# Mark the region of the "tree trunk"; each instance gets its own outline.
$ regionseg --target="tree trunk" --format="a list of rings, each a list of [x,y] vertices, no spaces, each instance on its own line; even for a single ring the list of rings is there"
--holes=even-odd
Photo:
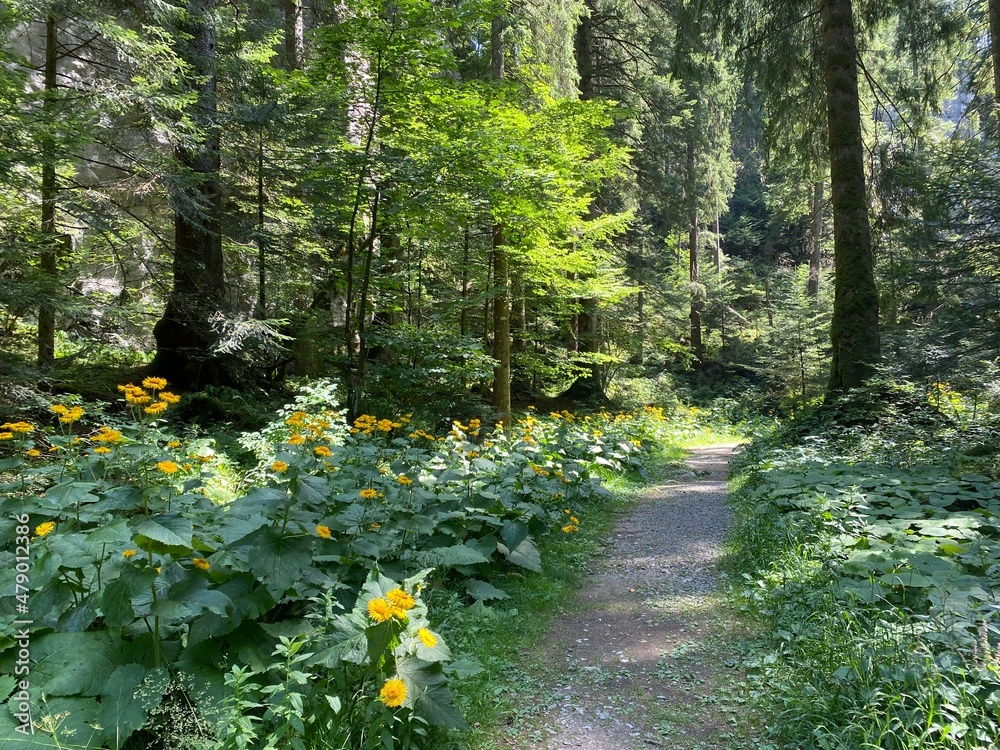
[[[813,184],[812,213],[812,227],[811,250],[808,281],[807,286],[807,295],[815,301],[818,300],[820,281],[821,255],[821,240],[823,224],[824,180],[818,180]]]
[[[511,405],[511,363],[509,275],[506,242],[503,225],[498,222],[493,225],[492,239],[494,284],[497,292],[493,302],[493,328],[494,334],[493,355],[497,362],[494,371],[493,394],[493,407],[504,427],[508,428],[512,424]],[[502,35],[504,24],[503,17],[498,14],[491,18],[491,67],[492,77],[496,82],[505,78],[505,57]]]
[[[509,275],[506,248],[506,241],[501,224],[496,224],[493,231],[494,285],[497,290],[493,304],[493,329],[494,333],[493,356],[497,363],[494,370],[493,395],[493,406],[505,428],[511,425],[511,359]]]
[[[305,28],[303,8],[300,0],[284,0],[284,31],[285,65],[290,70],[296,70],[301,68],[304,60],[304,32]]]
[[[221,206],[219,129],[217,123],[215,31],[212,22],[215,0],[190,0],[178,37],[182,59],[191,67],[187,86],[197,97],[189,112],[192,122],[199,128],[198,139],[189,145],[177,146],[175,154],[182,173],[182,185],[174,195],[174,232],[173,287],[163,317],[153,328],[158,350],[150,368],[178,387],[186,388],[231,380],[219,357],[211,353],[218,336],[212,331],[211,317],[223,308],[225,290],[220,220]]]
[[[704,362],[704,352],[701,327],[701,313],[703,304],[699,290],[700,282],[699,245],[700,241],[697,210],[690,216],[689,245],[689,280],[691,284],[690,328],[691,348],[696,359],[700,362]]]
[[[858,88],[854,25],[850,0],[823,0],[821,8],[831,170],[831,199],[834,221],[835,299],[831,327],[833,357],[828,392],[835,393],[860,386],[871,374],[880,357],[878,302],[867,202]]]
[[[594,57],[593,16],[596,11],[593,0],[586,0],[584,13],[580,18],[577,26],[575,38],[575,48],[577,71],[579,78],[578,87],[580,101],[592,100],[595,95],[594,75],[595,71]],[[574,322],[576,351],[591,354],[598,354],[601,349],[599,316],[598,312],[599,300],[592,297],[578,301],[581,306]],[[603,395],[604,390],[600,365],[593,363],[585,365],[589,371],[589,377],[578,379],[573,385],[570,392],[574,398],[585,398]],[[595,201],[590,204],[590,219],[596,217],[598,209]]]
[[[41,209],[40,224],[42,239],[40,258],[40,270],[50,284],[45,291],[42,303],[39,307],[37,325],[37,362],[40,367],[47,368],[54,364],[55,354],[55,308],[51,297],[56,289],[57,265],[57,250],[59,243],[56,224],[56,203],[57,181],[54,132],[47,132],[42,147],[43,158],[41,170]],[[54,97],[56,92],[58,53],[58,34],[57,19],[50,14],[46,19],[46,40],[43,77],[43,119],[47,126],[51,126],[55,119],[54,110]]]
[[[1000,138],[1000,0],[989,0],[988,5],[990,31],[991,53],[993,68],[994,94],[994,110],[998,119],[997,133]]]

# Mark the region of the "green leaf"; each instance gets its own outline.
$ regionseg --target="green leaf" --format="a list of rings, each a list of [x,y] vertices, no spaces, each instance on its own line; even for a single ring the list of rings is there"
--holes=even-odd
[[[471,565],[479,563],[488,562],[489,558],[472,547],[464,545],[454,545],[454,546],[438,548],[418,553],[416,557],[420,564],[435,567],[453,567],[463,565]]]
[[[131,577],[128,570],[123,575],[113,581],[104,588],[101,599],[101,607],[106,624],[115,636],[119,637],[123,627],[134,620],[134,610],[132,606],[133,589]]]
[[[406,683],[407,695],[404,705],[411,708],[416,715],[426,720],[429,724],[467,730],[468,725],[454,704],[446,679],[439,664],[429,664],[416,657],[405,656],[397,659],[396,663],[398,676]]]
[[[286,592],[293,588],[311,562],[312,538],[282,534],[279,528],[264,526],[243,539],[239,551],[248,561],[252,571],[277,601],[283,598]]]
[[[330,493],[329,483],[322,477],[303,475],[298,478],[297,483],[296,495],[299,500],[312,505],[322,505],[326,500]]]
[[[147,696],[143,701],[143,692],[138,690],[145,676],[145,670],[140,664],[131,664],[117,668],[107,679],[101,690],[101,707],[97,716],[97,722],[111,739],[110,746],[113,750],[121,750],[128,737],[145,723],[147,711],[145,703],[151,699]],[[162,690],[157,697],[162,695]]]
[[[123,542],[127,542],[131,540],[131,533],[126,519],[120,518],[110,523],[99,526],[88,533],[87,540],[93,543],[108,543],[115,544]]]
[[[466,580],[466,589],[470,596],[477,600],[484,601],[495,599],[507,599],[509,594],[487,582],[475,578]]]
[[[50,633],[32,640],[32,656],[37,660],[32,672],[32,682],[50,696],[98,695],[108,674],[127,661],[107,632],[93,632],[77,633]]]
[[[521,567],[537,572],[541,572],[541,562],[540,555],[537,548],[531,539],[525,539],[516,549],[511,550],[505,545],[498,545],[498,550],[512,563]]]
[[[146,540],[157,543],[166,547],[190,551],[192,547],[192,541],[193,529],[191,520],[178,514],[162,514],[152,517],[141,516],[131,521],[131,527],[136,537],[137,546],[145,550],[162,551],[155,545],[150,545]]]

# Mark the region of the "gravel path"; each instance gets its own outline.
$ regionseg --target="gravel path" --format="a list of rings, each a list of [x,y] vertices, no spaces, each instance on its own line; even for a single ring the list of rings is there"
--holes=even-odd
[[[648,493],[616,528],[604,557],[599,559],[571,611],[553,619],[553,631],[537,653],[545,696],[539,701],[546,706],[521,736],[507,745],[532,750],[554,750],[572,747],[593,750],[630,750],[634,748],[718,748],[730,746],[739,711],[723,694],[736,679],[710,642],[722,636],[715,569],[728,523],[725,483],[732,446],[715,446],[694,450],[676,484],[660,487]]]

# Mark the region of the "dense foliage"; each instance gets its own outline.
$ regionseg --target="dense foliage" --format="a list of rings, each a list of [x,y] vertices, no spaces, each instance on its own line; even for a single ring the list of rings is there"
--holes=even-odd
[[[297,746],[336,734],[332,747],[380,747],[386,732],[404,746],[433,727],[463,727],[447,689],[446,676],[462,672],[429,622],[421,590],[448,584],[475,600],[503,599],[507,594],[489,580],[499,568],[543,569],[536,540],[549,534],[572,535],[586,522],[587,503],[602,492],[601,471],[638,468],[644,440],[650,440],[665,421],[661,410],[648,409],[642,414],[526,414],[514,428],[485,430],[477,418],[439,435],[398,420],[363,415],[347,425],[330,386],[309,388],[266,428],[243,439],[260,456],[226,503],[218,502],[220,459],[205,439],[174,437],[164,415],[179,401],[159,378],[146,378],[140,386],[121,386],[128,417],[93,429],[84,406],[52,405],[54,428],[22,422],[3,425],[4,519],[3,619],[11,624],[31,601],[31,693],[40,734],[15,746],[95,747],[174,742],[209,747]],[[30,549],[30,574],[20,574],[14,562],[18,546]],[[0,656],[11,676],[19,647],[8,640]],[[386,698],[384,682],[395,678],[406,686]],[[16,738],[10,715],[4,715],[4,737]],[[172,717],[187,705],[191,711],[179,726]],[[12,677],[5,679],[5,697],[15,691]]]
[[[734,531],[731,564],[742,606],[766,622],[771,634],[767,649],[754,663],[761,685],[766,685],[774,737],[787,745],[829,748],[989,748],[1000,733],[1000,664],[996,646],[1000,632],[995,599],[1000,573],[1000,486],[995,477],[996,425],[973,418],[967,400],[942,382],[926,393],[914,387],[882,386],[865,397],[805,415],[767,440],[759,440],[744,451],[734,486],[738,521]],[[850,424],[860,416],[866,424]]]

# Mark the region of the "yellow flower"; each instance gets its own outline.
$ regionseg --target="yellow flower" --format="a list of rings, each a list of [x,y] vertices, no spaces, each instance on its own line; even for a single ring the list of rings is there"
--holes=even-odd
[[[438,639],[434,633],[425,628],[418,629],[417,635],[420,641],[428,648],[434,648],[438,642]]]
[[[167,403],[163,401],[158,401],[151,404],[144,409],[145,413],[152,415],[156,415],[161,413],[165,411],[168,407]]]
[[[386,681],[380,692],[380,699],[388,708],[397,707],[403,704],[406,698],[407,693],[405,684],[400,678],[393,678]]]
[[[318,457],[328,457],[332,455],[330,448],[326,446],[318,446],[314,448],[314,454]]]
[[[159,391],[164,389],[167,385],[166,379],[158,377],[147,377],[142,382],[143,387],[153,391]]]
[[[395,613],[394,608],[387,599],[379,597],[370,600],[367,606],[368,615],[371,620],[377,623],[385,622],[392,618]]]
[[[94,453],[98,455],[106,455],[112,453],[111,449],[105,446],[100,446],[94,449]]]
[[[297,411],[285,420],[285,423],[290,426],[299,426],[303,424],[308,415],[303,411]]]
[[[288,464],[282,461],[278,460],[273,462],[270,466],[271,470],[278,474],[285,472],[288,468]]]
[[[180,447],[181,445],[180,441],[174,440],[172,440],[167,443],[167,447],[170,448],[175,449]]]
[[[160,400],[165,402],[169,404],[175,404],[179,403],[181,399],[178,395],[166,391],[162,391],[159,395]]]
[[[20,420],[19,422],[13,423],[8,422],[0,425],[0,429],[8,430],[13,433],[19,433],[23,434],[32,432],[35,428],[29,423]]]
[[[571,524],[575,525],[579,525],[579,521],[576,517],[571,515],[570,520]]]
[[[56,528],[56,523],[53,521],[49,521],[38,525],[34,531],[34,536],[41,538],[46,536],[52,532]]]
[[[404,475],[399,475],[397,478],[397,482],[403,485],[412,485],[414,480]]]
[[[378,496],[378,492],[373,489],[369,488],[360,491],[359,495],[364,499],[373,499]]]
[[[85,414],[85,410],[79,406],[74,406],[69,409],[62,408],[66,410],[60,414],[59,422],[65,424],[71,424],[77,421]]]
[[[37,449],[29,449],[26,453],[27,456],[34,458],[41,456],[41,451]]]
[[[60,416],[67,414],[69,410],[66,406],[59,404],[55,404],[50,406],[50,410],[54,413]]]
[[[207,570],[210,568],[210,564],[205,558],[196,557],[191,560],[193,565],[201,570]]]
[[[291,445],[296,446],[303,444],[305,441],[305,437],[300,434],[294,434],[289,438],[287,442]]]
[[[93,441],[101,443],[118,443],[123,441],[121,432],[102,425],[99,429],[97,434],[92,437]]]
[[[166,461],[161,461],[156,464],[157,469],[166,474],[173,474],[177,472],[179,468],[177,463],[168,460]]]
[[[122,556],[127,559],[131,558],[137,554],[137,549],[127,549],[122,552]]]
[[[397,588],[389,591],[386,595],[387,600],[396,608],[406,611],[412,609],[415,605],[415,600],[411,595],[401,589]]]
[[[0,432],[0,441],[11,440],[13,437],[13,433],[9,431]]]
[[[319,537],[326,539],[330,539],[332,535],[330,528],[321,524],[316,526],[316,532]]]
[[[563,526],[561,530],[565,533],[571,533],[575,532],[579,530],[578,526],[574,524],[568,524],[570,525]]]
[[[467,456],[469,459],[473,459],[479,457],[479,454],[480,455],[478,451],[468,451]]]

